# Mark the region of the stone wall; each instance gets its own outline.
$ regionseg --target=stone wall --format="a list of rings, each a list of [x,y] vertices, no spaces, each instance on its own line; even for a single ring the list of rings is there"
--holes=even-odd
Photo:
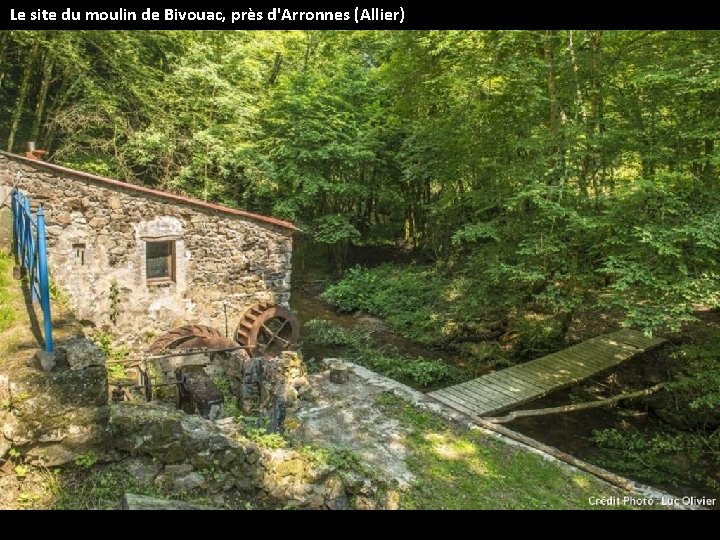
[[[107,373],[104,354],[95,344],[83,338],[60,342],[54,354],[38,353],[31,365],[17,366],[8,374],[0,374],[0,461],[11,447],[21,451],[26,462],[51,467],[70,463],[84,452],[105,447],[108,443],[107,423],[109,418]]]
[[[225,305],[231,332],[246,308],[258,301],[270,301],[283,305],[289,302],[292,241],[292,225],[260,216],[251,215],[134,186],[2,153],[0,157],[0,186],[17,186],[37,204],[42,203],[45,210],[51,279],[69,298],[71,306],[78,317],[103,326],[125,341],[162,332],[182,324],[201,323],[225,329]],[[146,280],[145,244],[153,240],[175,240],[175,281],[154,284]],[[117,283],[118,300],[111,300],[113,283]],[[113,323],[110,316],[115,310],[118,315]]]
[[[159,486],[164,486],[177,491],[213,494],[232,493],[268,508],[347,509],[352,491],[346,487],[338,471],[331,465],[320,463],[292,448],[267,448],[250,441],[242,434],[237,421],[229,418],[214,422],[196,415],[188,415],[182,412],[149,404],[124,403],[112,405],[109,424],[114,446],[125,461],[128,457],[144,460],[151,459],[154,466],[149,472],[135,475]],[[147,469],[147,461],[138,461],[139,469]]]
[[[353,498],[369,485],[380,491],[370,480],[356,475],[351,477],[306,447],[302,449],[263,443],[263,436],[251,441],[246,431],[244,421],[230,417],[213,421],[177,410],[171,405],[159,402],[147,403],[143,402],[108,404],[108,385],[104,354],[94,343],[82,338],[59,343],[54,355],[39,354],[27,365],[18,366],[8,375],[0,373],[0,464],[12,449],[21,456],[22,463],[47,467],[70,466],[85,455],[101,463],[119,462],[137,483],[173,492],[193,493],[231,504],[247,501],[264,508],[347,509]],[[288,373],[301,373],[299,359],[286,356],[275,360]]]

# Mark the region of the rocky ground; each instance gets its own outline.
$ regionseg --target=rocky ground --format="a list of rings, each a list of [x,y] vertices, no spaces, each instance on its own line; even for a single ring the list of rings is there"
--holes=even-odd
[[[289,432],[299,440],[321,446],[343,449],[353,453],[388,483],[407,488],[416,476],[409,470],[406,462],[408,451],[404,442],[408,435],[398,419],[384,413],[376,403],[376,398],[388,389],[382,385],[368,380],[352,372],[346,384],[336,384],[330,381],[327,371],[311,376],[312,394],[306,399],[301,401],[294,420],[290,418]]]
[[[328,370],[311,376],[312,391],[299,402],[299,407],[287,422],[289,439],[355,457],[355,467],[384,487],[391,508],[470,509],[522,508],[594,508],[591,497],[622,497],[629,495],[586,473],[473,425],[464,417],[407,386],[372,372],[360,366],[350,364],[351,372],[347,384],[331,383]],[[355,507],[363,507],[363,501],[355,499]],[[330,358],[326,363],[338,361]]]

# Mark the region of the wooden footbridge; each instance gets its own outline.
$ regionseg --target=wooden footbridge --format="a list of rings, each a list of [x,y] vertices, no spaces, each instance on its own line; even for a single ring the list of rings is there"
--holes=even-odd
[[[466,382],[429,393],[434,398],[459,411],[474,416],[489,416],[509,409],[585,379],[659,345],[666,341],[661,338],[650,338],[630,329],[616,332],[596,337],[564,350],[532,361],[492,373]]]

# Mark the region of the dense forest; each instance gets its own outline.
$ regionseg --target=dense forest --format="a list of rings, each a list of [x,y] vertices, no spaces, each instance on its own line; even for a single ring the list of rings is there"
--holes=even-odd
[[[0,31],[0,142],[5,150],[21,153],[31,139],[56,163],[295,221],[341,281],[327,288],[323,297],[341,311],[361,310],[381,317],[396,331],[415,342],[456,349],[490,365],[533,358],[615,325],[629,326],[651,334],[678,335],[718,307],[720,299],[720,148],[720,31],[537,31],[274,31],[268,32],[96,31]],[[698,452],[720,456],[720,364],[720,332],[705,330],[673,352],[680,365],[673,373],[675,425],[700,433]],[[351,247],[386,246],[407,256],[373,268],[352,266]],[[437,365],[422,364],[420,376],[432,381]],[[647,455],[648,445],[634,448]]]
[[[461,279],[453,292],[472,290],[474,299],[498,309],[533,302],[560,315],[566,327],[578,310],[591,304],[620,312],[626,322],[650,331],[677,327],[691,317],[696,304],[715,305],[718,299],[718,245],[720,241],[717,179],[720,102],[720,32],[673,31],[230,32],[8,31],[0,33],[0,94],[3,147],[22,152],[27,140],[36,140],[54,162],[294,220],[317,241],[328,245],[339,265],[348,243],[393,242],[428,252]]]

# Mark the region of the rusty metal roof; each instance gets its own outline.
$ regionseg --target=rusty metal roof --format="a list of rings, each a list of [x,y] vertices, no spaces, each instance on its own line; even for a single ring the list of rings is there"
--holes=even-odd
[[[299,230],[293,223],[281,220],[276,218],[203,201],[182,195],[154,189],[143,186],[72,169],[40,160],[32,159],[0,150],[1,155],[30,166],[72,176],[98,184],[127,190],[164,199],[221,213],[231,216],[253,220],[292,230]]]

